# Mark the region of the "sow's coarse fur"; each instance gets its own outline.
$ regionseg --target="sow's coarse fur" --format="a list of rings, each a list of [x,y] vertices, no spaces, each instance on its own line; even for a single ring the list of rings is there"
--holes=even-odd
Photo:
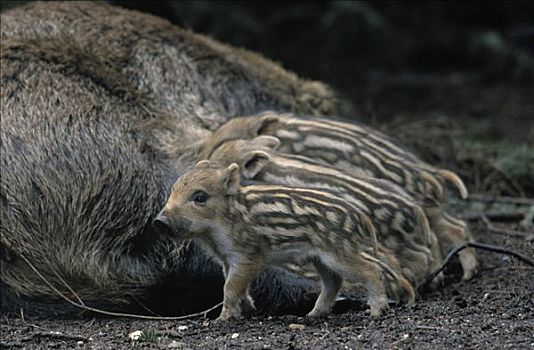
[[[199,159],[207,158],[224,142],[237,139],[248,139],[263,135],[275,136],[281,141],[280,152],[306,156],[324,164],[332,166],[346,172],[388,180],[396,184],[422,204],[432,229],[438,237],[444,256],[451,248],[473,240],[465,223],[450,216],[442,209],[444,187],[447,182],[453,184],[458,190],[463,199],[468,195],[462,180],[454,173],[444,169],[438,169],[420,160],[407,149],[392,138],[362,124],[341,122],[332,120],[266,112],[259,116],[234,118],[219,128],[204,144],[201,148]],[[464,279],[470,279],[476,271],[477,261],[473,249],[465,249],[458,255],[464,271]]]
[[[0,189],[1,277],[3,298],[8,290],[14,295],[57,297],[56,293],[24,262],[25,257],[56,288],[72,297],[69,286],[85,301],[122,302],[130,295],[144,295],[153,287],[171,279],[182,286],[177,290],[194,299],[179,298],[178,305],[202,307],[217,300],[219,294],[200,302],[200,293],[222,282],[221,271],[193,246],[175,242],[172,238],[154,234],[150,222],[162,207],[174,181],[190,163],[187,157],[182,163],[170,158],[181,157],[230,117],[269,109],[316,114],[333,112],[333,98],[329,89],[320,83],[304,81],[258,55],[218,43],[206,37],[189,32],[155,17],[98,3],[33,3],[1,14],[1,163],[2,175]],[[311,285],[305,280],[283,271],[265,271],[255,290],[273,306],[300,303]],[[10,306],[9,300],[3,299],[2,307]]]

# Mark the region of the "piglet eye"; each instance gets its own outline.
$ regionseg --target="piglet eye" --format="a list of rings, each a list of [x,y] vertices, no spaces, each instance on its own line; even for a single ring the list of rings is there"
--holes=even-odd
[[[198,204],[202,204],[206,202],[208,198],[208,196],[204,191],[198,190],[200,191],[196,191],[191,197],[194,202]]]

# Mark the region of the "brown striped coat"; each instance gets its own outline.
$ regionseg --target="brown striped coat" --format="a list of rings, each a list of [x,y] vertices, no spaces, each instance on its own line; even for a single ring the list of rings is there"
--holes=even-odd
[[[388,264],[384,254],[389,254],[385,248],[376,249],[374,228],[367,215],[333,191],[268,184],[250,183],[242,184],[239,167],[236,163],[223,167],[212,167],[209,162],[203,161],[179,179],[174,186],[170,197],[159,216],[159,220],[166,223],[174,234],[197,241],[222,265],[226,278],[224,293],[224,305],[220,319],[239,317],[253,306],[246,291],[262,265],[304,264],[310,262],[314,265],[322,281],[322,292],[309,316],[319,316],[329,313],[344,279],[361,285],[370,305],[372,317],[378,317],[387,306],[387,289],[383,281],[384,273],[396,280],[397,288],[411,301],[415,298],[413,288],[394,263]],[[395,260],[394,256],[386,257]]]
[[[292,186],[314,188],[336,192],[345,201],[367,215],[371,220],[377,231],[378,240],[394,252],[399,259],[405,275],[416,285],[423,281],[428,273],[440,264],[441,256],[436,238],[430,228],[426,217],[421,207],[399,187],[387,181],[365,177],[351,176],[337,169],[320,164],[306,157],[285,154],[277,152],[272,149],[278,142],[275,137],[261,136],[252,140],[237,140],[224,143],[211,155],[211,161],[225,166],[233,162],[238,163],[245,178],[272,184],[280,184]]]
[[[436,168],[422,161],[394,139],[362,124],[341,122],[320,118],[297,117],[292,115],[268,112],[257,116],[235,118],[222,126],[202,145],[198,159],[207,159],[221,145],[230,140],[251,139],[261,135],[276,136],[280,141],[279,152],[310,157],[320,163],[331,166],[357,176],[369,176],[390,181],[399,186],[423,206],[432,229],[440,241],[442,256],[454,247],[473,240],[465,223],[444,212],[442,205],[444,198],[444,185],[449,183],[456,187],[463,199],[467,196],[467,191],[461,179],[451,171]],[[476,271],[477,262],[473,249],[467,249],[458,254],[464,271],[464,279],[470,279]]]

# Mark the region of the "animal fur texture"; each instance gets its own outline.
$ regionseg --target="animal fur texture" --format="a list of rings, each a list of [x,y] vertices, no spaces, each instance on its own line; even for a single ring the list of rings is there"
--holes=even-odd
[[[209,158],[213,152],[226,142],[239,139],[251,139],[261,135],[274,136],[280,140],[279,152],[304,156],[356,176],[366,176],[387,180],[399,186],[422,206],[433,230],[439,239],[443,255],[456,246],[473,240],[466,224],[446,213],[442,207],[444,199],[444,187],[448,182],[455,187],[463,198],[467,196],[467,191],[461,179],[451,171],[436,168],[420,160],[407,149],[392,138],[364,125],[356,123],[348,123],[321,118],[300,117],[295,115],[267,112],[260,115],[233,119],[219,128],[202,146],[199,155],[199,159]],[[476,257],[472,249],[466,249],[459,254],[464,273],[464,279],[470,279],[476,271],[477,265]]]
[[[170,196],[155,224],[170,234],[198,242],[222,265],[226,277],[223,308],[219,319],[237,318],[254,309],[251,300],[247,295],[248,288],[263,265],[282,265],[288,262],[297,264],[312,263],[321,279],[322,289],[313,309],[307,316],[315,317],[329,314],[344,279],[361,284],[371,309],[371,315],[376,318],[388,307],[386,288],[382,279],[382,268],[395,278],[396,285],[406,294],[409,301],[413,302],[414,292],[409,282],[405,280],[401,273],[368,252],[361,247],[375,245],[375,228],[367,215],[359,208],[339,196],[335,191],[259,183],[242,185],[239,166],[235,163],[223,168],[210,166],[210,161],[201,161],[189,172],[180,177],[174,185]],[[388,253],[381,249],[381,255]]]
[[[270,109],[314,114],[333,113],[334,99],[329,88],[321,83],[303,80],[265,58],[245,50],[233,48],[176,26],[162,19],[98,2],[36,2],[1,13],[1,112],[2,118],[0,159],[2,171],[0,190],[1,275],[2,293],[7,289],[18,295],[57,298],[57,294],[20,258],[22,254],[57,288],[72,298],[72,289],[84,301],[121,303],[133,296],[143,296],[153,287],[170,279],[187,282],[177,286],[178,290],[191,294],[191,300],[184,298],[178,307],[199,303],[197,288],[220,283],[223,274],[193,245],[155,234],[150,223],[163,206],[174,180],[192,163],[195,147],[230,117]],[[303,279],[279,270],[267,270],[261,275],[255,291],[275,307],[301,303],[311,286]]]

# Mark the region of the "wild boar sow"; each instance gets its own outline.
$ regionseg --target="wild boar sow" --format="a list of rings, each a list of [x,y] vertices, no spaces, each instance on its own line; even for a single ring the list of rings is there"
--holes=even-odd
[[[174,26],[164,20],[100,3],[33,3],[1,14],[1,164],[2,174],[0,190],[1,276],[2,292],[9,290],[17,295],[57,297],[53,291],[23,259],[28,260],[54,287],[71,296],[71,289],[85,301],[122,302],[130,295],[141,295],[168,279],[177,281],[184,293],[194,295],[222,283],[222,272],[193,245],[185,245],[171,236],[159,235],[151,229],[151,221],[161,209],[170,191],[170,186],[191,162],[187,156],[195,144],[202,141],[231,116],[253,114],[267,109],[318,115],[333,112],[333,98],[329,89],[321,83],[302,80],[273,63],[251,52],[233,48]],[[286,306],[309,292],[309,282],[286,272],[271,269],[264,271],[253,291],[271,304]]]

